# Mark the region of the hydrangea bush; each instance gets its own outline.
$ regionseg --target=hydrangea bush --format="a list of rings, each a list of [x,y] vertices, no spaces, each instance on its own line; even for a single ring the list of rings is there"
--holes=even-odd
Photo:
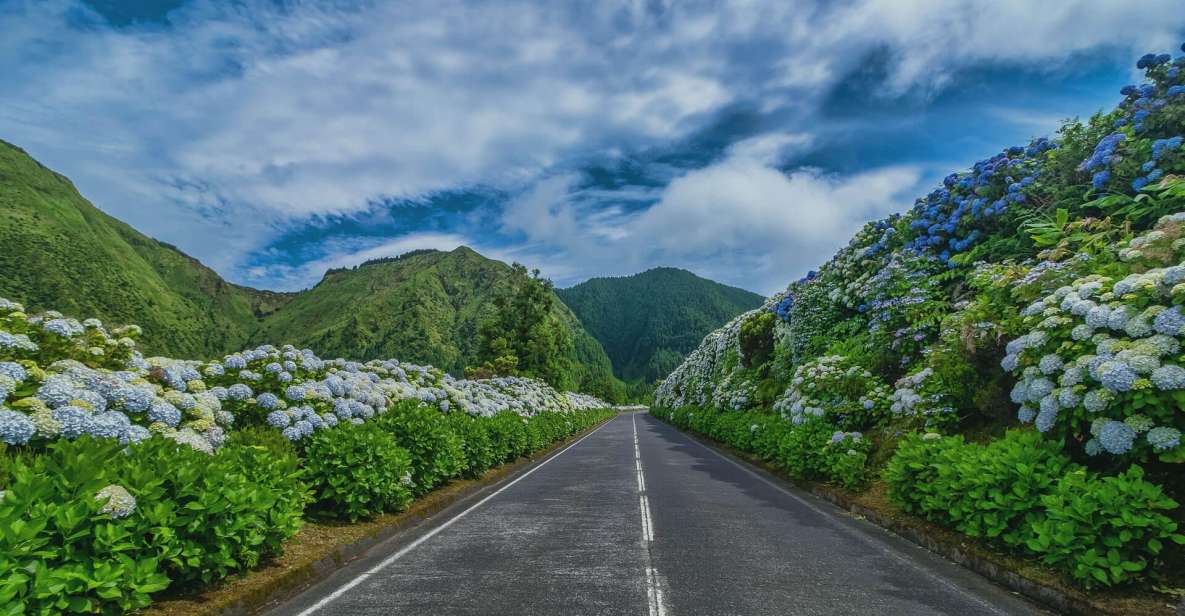
[[[1130,456],[1137,459],[1185,460],[1185,450],[1181,446],[1181,430],[1185,428],[1185,358],[1181,351],[1181,338],[1185,333],[1185,318],[1179,305],[1185,297],[1185,264],[1130,274],[1119,279],[1096,274],[1077,279],[1029,305],[1022,312],[1030,331],[1010,342],[1001,366],[1019,379],[1010,398],[1019,405],[1018,420],[1035,424],[1040,432],[1078,440],[1087,455]],[[1163,233],[1159,229],[1137,239],[1123,251],[1128,254],[1152,243],[1138,240]],[[1176,217],[1168,217],[1158,227],[1180,225]]]
[[[141,356],[134,346],[138,328],[121,328],[111,334],[94,318],[80,323],[53,313],[28,317],[20,305],[0,298],[0,441],[15,446],[44,444],[60,438],[73,439],[83,435],[136,443],[156,433],[210,454],[221,446],[234,426],[271,426],[295,442],[345,422],[362,424],[401,400],[415,400],[439,409],[489,417],[505,410],[522,415],[606,408],[608,404],[590,395],[557,392],[539,380],[515,377],[475,380],[457,379],[435,368],[390,360],[363,362],[322,359],[309,350],[265,345],[206,362]]]
[[[1008,440],[1006,463],[1031,469],[1027,456],[1055,451],[1108,476],[1093,481],[1078,503],[1067,486],[1057,505],[1004,491],[995,501],[999,508],[1047,507],[1047,520],[1058,519],[1038,532],[1035,520],[1014,519],[1027,536],[1008,545],[1034,553],[1069,572],[1079,584],[1115,584],[1134,578],[1157,559],[1127,550],[1145,531],[1095,529],[1122,550],[1101,555],[1086,532],[1074,539],[1058,536],[1055,527],[1070,528],[1075,511],[1169,506],[1139,500],[1159,489],[1131,466],[1138,462],[1179,501],[1185,487],[1175,464],[1185,463],[1185,351],[1185,57],[1150,53],[1137,62],[1147,81],[1122,88],[1119,106],[1084,122],[1068,121],[1056,136],[1010,147],[946,178],[907,212],[868,223],[832,258],[770,298],[761,309],[777,320],[767,342],[745,339],[746,347],[775,349],[765,371],[746,369],[738,358],[738,328],[755,314],[745,315],[713,333],[658,388],[655,402],[673,423],[751,451],[795,475],[835,481],[833,472],[822,470],[814,444],[836,431],[861,430],[874,466],[892,458],[894,444],[918,429],[945,433],[1000,434],[1005,427],[1032,426],[1028,437]],[[943,520],[969,534],[990,538],[981,521]],[[1062,550],[1022,546],[1030,539],[1075,544]],[[926,490],[923,478],[904,476],[901,490]],[[747,434],[736,421],[717,418],[730,412],[746,419],[754,430]],[[1007,477],[1008,468],[994,468],[998,477]],[[782,391],[771,400],[762,392]]]
[[[819,358],[803,364],[796,369],[790,385],[781,397],[773,404],[773,409],[794,424],[803,424],[813,417],[823,418],[830,424],[842,429],[864,429],[876,424],[885,417],[890,405],[890,390],[872,373],[843,356],[832,355]]]

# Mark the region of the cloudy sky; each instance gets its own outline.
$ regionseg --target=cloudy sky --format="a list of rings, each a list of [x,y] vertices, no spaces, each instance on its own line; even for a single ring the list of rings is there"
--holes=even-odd
[[[172,0],[0,0],[0,135],[67,176],[100,208],[192,254],[235,282],[272,289],[299,289],[315,284],[326,269],[418,248],[468,245],[488,255],[539,267],[563,287],[595,275],[621,275],[665,264],[768,294],[827,258],[864,220],[905,209],[944,175],[1013,144],[1054,132],[1063,118],[1088,115],[1117,103],[1119,87],[1135,78],[1134,59],[1146,51],[1175,51],[1185,36],[1185,14],[1177,0],[1056,0],[742,0],[709,2],[668,0],[311,2]]]

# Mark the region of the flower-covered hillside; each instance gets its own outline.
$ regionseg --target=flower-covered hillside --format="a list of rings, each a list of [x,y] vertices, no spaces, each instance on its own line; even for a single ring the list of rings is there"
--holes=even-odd
[[[858,487],[875,478],[903,437],[911,444],[896,454],[919,464],[988,455],[973,447],[948,444],[943,435],[1001,436],[1006,429],[1030,430],[1037,438],[1011,436],[986,446],[999,458],[1028,449],[1032,464],[1079,465],[1092,479],[1059,487],[1058,472],[1035,490],[1041,498],[1024,503],[1034,517],[1015,522],[1035,532],[1007,545],[1063,567],[1082,584],[1114,584],[1144,575],[1161,557],[1164,546],[1185,540],[1173,530],[1182,513],[1168,495],[1185,496],[1180,464],[1185,462],[1185,311],[1185,57],[1151,53],[1138,61],[1148,81],[1123,88],[1120,105],[1085,122],[1068,122],[1056,136],[1008,148],[946,179],[907,212],[869,223],[834,257],[754,310],[706,337],[700,347],[657,389],[656,402],[677,422],[724,437],[802,476]],[[1122,548],[1137,535],[1125,528],[1122,541],[1100,544],[1110,531],[1082,528],[1085,545],[1056,557],[1038,530],[1044,519],[1063,523],[1061,507],[1103,507],[1092,490],[1107,491],[1114,499],[1105,507],[1144,512],[1159,522],[1148,552],[1133,554]],[[885,475],[897,500],[909,510],[907,492],[921,489],[916,481],[945,481],[903,472]],[[749,419],[749,436],[713,423],[726,411],[739,411]],[[946,519],[959,530],[998,541],[1001,533]],[[864,445],[835,453],[829,440]],[[909,441],[915,431],[928,437]]]
[[[514,377],[474,380],[457,379],[437,369],[393,360],[361,362],[321,359],[309,350],[264,345],[207,362],[142,356],[137,349],[138,326],[109,328],[95,318],[81,321],[52,312],[29,316],[20,304],[0,298],[0,529],[0,569],[13,573],[0,580],[0,613],[117,613],[145,606],[156,591],[196,589],[280,553],[305,516],[354,520],[404,508],[414,498],[459,475],[477,476],[487,469],[543,448],[616,412],[593,396],[558,392],[540,380]]]

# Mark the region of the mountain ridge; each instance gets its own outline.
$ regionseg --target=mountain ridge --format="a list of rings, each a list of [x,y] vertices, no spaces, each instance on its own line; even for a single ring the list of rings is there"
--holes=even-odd
[[[755,293],[706,279],[686,270],[672,267],[656,267],[636,274],[616,277],[595,277],[574,286],[557,290],[557,294],[575,312],[587,329],[604,347],[614,366],[615,375],[624,380],[651,382],[662,378],[681,362],[687,353],[695,349],[705,335],[737,315],[760,305],[764,298]]]

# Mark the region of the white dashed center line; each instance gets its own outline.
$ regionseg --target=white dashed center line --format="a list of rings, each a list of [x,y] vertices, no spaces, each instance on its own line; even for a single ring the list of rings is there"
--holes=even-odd
[[[666,616],[666,610],[658,572],[652,565],[651,545],[654,540],[654,531],[647,493],[644,473],[641,460],[636,421],[636,413],[631,418],[633,426],[633,434],[638,487],[643,536],[643,557],[645,568],[645,583],[647,591],[649,616]]]

